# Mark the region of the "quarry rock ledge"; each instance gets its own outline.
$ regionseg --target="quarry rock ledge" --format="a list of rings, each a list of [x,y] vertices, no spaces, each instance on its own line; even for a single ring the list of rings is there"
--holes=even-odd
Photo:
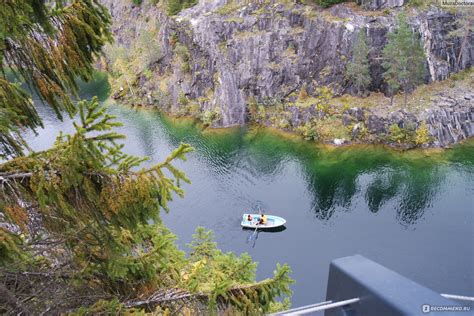
[[[363,1],[369,9],[395,8],[387,13],[365,11],[348,4],[337,5],[325,10],[300,4],[285,4],[275,1],[265,5],[254,3],[232,7],[223,0],[201,0],[196,6],[183,10],[178,16],[169,17],[157,6],[145,1],[139,7],[126,0],[101,0],[110,9],[113,19],[116,42],[128,47],[147,26],[147,21],[156,21],[162,56],[153,69],[151,79],[141,75],[138,80],[138,97],[168,113],[181,113],[185,109],[181,99],[193,101],[202,113],[217,113],[210,127],[226,127],[246,124],[249,119],[249,100],[289,100],[303,88],[312,96],[320,85],[330,87],[335,95],[353,94],[353,88],[346,78],[345,70],[359,31],[365,31],[370,49],[369,59],[372,81],[367,92],[387,92],[387,87],[383,80],[380,56],[386,41],[386,35],[395,25],[396,15],[404,1]],[[364,121],[351,117],[352,113],[341,113],[339,120],[351,121],[348,125],[362,123],[374,137],[388,131],[392,125],[418,127],[424,120],[434,140],[428,146],[445,147],[474,135],[473,93],[463,89],[462,93],[434,96],[423,109],[364,109]],[[426,57],[426,83],[447,79],[451,74],[473,66],[474,46],[462,45],[460,40],[448,38],[448,33],[453,27],[456,16],[439,8],[432,7],[409,15],[409,22],[412,28],[420,34]],[[319,116],[312,109],[303,111],[293,109],[289,129]],[[176,55],[177,42],[186,53],[186,62]],[[471,33],[469,43],[474,42],[474,37]],[[458,60],[461,47],[464,52]],[[125,101],[128,96],[118,96]]]

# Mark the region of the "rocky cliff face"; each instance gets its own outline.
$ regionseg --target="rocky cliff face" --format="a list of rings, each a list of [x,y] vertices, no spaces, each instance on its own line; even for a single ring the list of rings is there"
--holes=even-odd
[[[360,5],[366,9],[371,10],[377,10],[391,8],[399,7],[403,6],[406,2],[405,0],[357,0],[356,2]]]
[[[145,2],[141,7],[134,6],[126,0],[101,0],[109,7],[114,18],[114,30],[118,42],[126,46],[130,44],[150,19],[158,23],[163,57],[154,68],[154,77],[150,79],[141,78],[142,93],[147,97],[150,103],[168,106],[175,112],[183,105],[180,99],[195,100],[202,111],[218,111],[220,115],[215,125],[225,127],[244,123],[247,117],[249,100],[263,101],[268,99],[289,100],[304,87],[311,96],[321,86],[329,86],[336,95],[352,92],[352,88],[345,75],[346,64],[350,60],[358,32],[366,32],[370,47],[371,91],[385,91],[380,58],[382,49],[386,42],[386,34],[395,24],[395,14],[371,13],[362,10],[354,5],[338,5],[326,10],[313,6],[275,1],[260,3],[253,1],[247,4],[215,0],[201,0],[198,5],[182,11],[178,17],[170,18],[158,8]],[[455,16],[433,7],[428,11],[411,14],[410,22],[414,29],[420,33],[426,53],[426,82],[446,79],[450,73],[472,66],[474,57],[473,34],[461,55],[460,50],[462,46],[459,39],[448,38],[447,33],[453,29]],[[434,126],[441,120],[471,120],[468,127],[455,123],[456,132],[449,132],[451,139],[456,140],[472,136],[472,102],[466,114],[453,119],[445,109],[433,111],[429,124],[434,134],[440,135],[448,132],[436,132]],[[363,4],[371,9],[403,6],[403,0],[362,0]],[[177,46],[185,58],[179,57]],[[449,143],[446,137],[440,143]]]
[[[352,133],[354,139],[360,131],[360,126],[366,126],[369,133],[376,135],[387,135],[394,124],[405,130],[410,130],[414,131],[420,126],[420,122],[426,122],[429,133],[432,138],[428,145],[435,147],[446,147],[470,137],[474,135],[474,93],[469,89],[456,89],[450,93],[441,93],[432,97],[432,102],[430,107],[417,112],[400,109],[386,112],[381,114],[369,109],[353,108],[344,112],[343,120],[345,125],[353,124]]]

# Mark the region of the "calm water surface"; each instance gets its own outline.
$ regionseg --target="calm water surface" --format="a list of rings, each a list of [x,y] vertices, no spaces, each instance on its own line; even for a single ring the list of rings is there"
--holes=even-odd
[[[361,254],[439,292],[474,296],[474,142],[469,142],[442,153],[425,153],[418,151],[403,153],[372,146],[326,149],[311,143],[285,137],[267,130],[239,128],[221,131],[203,131],[191,121],[177,121],[166,118],[153,111],[138,111],[111,104],[110,110],[125,125],[118,130],[127,136],[124,147],[129,154],[150,156],[150,165],[161,161],[181,142],[191,143],[196,149],[186,162],[176,163],[192,181],[192,185],[184,185],[185,199],[176,198],[171,205],[171,212],[163,216],[164,221],[178,237],[183,250],[198,225],[214,230],[218,245],[225,251],[240,253],[248,252],[258,264],[258,279],[271,276],[277,262],[290,264],[296,283],[293,287],[293,307],[324,300],[330,260],[354,254]],[[269,213],[287,218],[286,230],[276,233],[260,233],[254,249],[245,242],[249,232],[241,229],[239,223],[242,214],[258,204]],[[72,131],[70,121],[60,122],[47,108],[39,107],[46,126],[36,137],[32,134],[28,137],[33,148],[42,149],[51,145],[59,130]]]

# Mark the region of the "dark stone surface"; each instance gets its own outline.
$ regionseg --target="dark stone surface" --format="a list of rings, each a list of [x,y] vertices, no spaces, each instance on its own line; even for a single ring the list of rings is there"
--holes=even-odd
[[[378,134],[382,134],[386,132],[386,124],[384,119],[377,116],[378,115],[371,114],[373,115],[369,115],[369,116],[366,123],[367,128],[371,133]]]
[[[202,111],[219,108],[223,119],[215,124],[222,127],[244,124],[248,118],[247,102],[250,97],[261,103],[267,99],[294,101],[302,87],[306,87],[309,94],[314,94],[317,87],[328,86],[337,94],[349,93],[353,90],[345,75],[346,64],[351,58],[358,32],[366,31],[370,50],[369,58],[372,81],[369,90],[385,92],[386,88],[382,77],[381,52],[386,42],[387,32],[394,27],[396,12],[384,15],[370,15],[353,12],[349,6],[337,5],[323,12],[314,7],[295,4],[290,10],[284,4],[260,4],[254,3],[243,5],[226,16],[214,11],[225,4],[226,0],[202,1],[197,5],[182,11],[177,18],[171,18],[146,1],[139,7],[133,6],[129,0],[101,0],[111,11],[114,21],[113,27],[117,42],[130,47],[138,34],[148,27],[146,21],[154,21],[158,25],[162,59],[154,66],[155,79],[147,81],[141,77],[141,95],[166,110],[175,111],[179,110],[178,96],[183,93],[191,99],[198,100]],[[434,101],[427,110],[417,114],[387,109],[373,111],[368,109],[352,108],[340,117],[344,125],[363,121],[371,134],[377,135],[387,132],[393,122],[404,128],[414,129],[425,119],[437,146],[445,146],[474,135],[472,95],[466,93]],[[471,66],[474,59],[474,47],[470,44],[465,46],[461,60],[457,62],[461,41],[447,37],[456,16],[433,7],[428,11],[420,12],[409,19],[413,29],[419,33],[424,45],[427,58],[426,81],[441,80],[447,78],[449,74]],[[290,125],[298,126],[314,118],[323,118],[326,114],[311,108],[306,110],[291,109]],[[174,53],[176,39],[189,50],[190,73],[183,72]],[[386,8],[400,5],[404,0],[361,0],[371,8]],[[158,93],[160,81],[166,81],[169,92]]]
[[[387,316],[404,315],[423,315],[422,305],[441,306],[456,306],[462,308],[463,304],[443,297],[438,293],[379,264],[360,255],[348,256],[331,261],[326,296],[327,301],[338,302],[355,298],[359,298],[358,302],[339,308],[327,309],[324,316],[338,316],[357,315],[376,316],[383,315]],[[442,314],[454,316],[460,313],[453,311],[446,311]]]

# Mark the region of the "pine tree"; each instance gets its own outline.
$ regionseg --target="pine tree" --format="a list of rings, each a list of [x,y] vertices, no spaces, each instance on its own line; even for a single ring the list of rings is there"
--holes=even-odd
[[[348,1],[346,0],[316,0],[316,3],[324,8],[327,8],[332,6],[336,4],[342,3]]]
[[[407,106],[407,95],[419,84],[423,82],[425,71],[425,55],[419,39],[413,32],[407,22],[406,16],[402,13],[398,17],[397,26],[395,30],[388,34],[388,41],[383,50],[383,66],[385,70],[383,77],[388,85],[390,91],[391,97],[401,90],[404,94],[404,105]]]
[[[278,266],[272,279],[255,282],[255,265],[248,255],[225,254],[216,248],[210,232],[198,229],[188,257],[175,245],[175,236],[162,224],[160,212],[168,210],[168,203],[175,195],[182,196],[181,182],[189,182],[184,173],[172,165],[176,159],[184,159],[193,148],[183,143],[162,162],[149,168],[140,167],[145,159],[124,154],[120,142],[124,137],[112,130],[120,125],[97,100],[76,102],[69,97],[77,91],[76,78],[88,79],[92,73],[92,64],[105,42],[110,40],[109,17],[105,9],[92,0],[76,0],[64,6],[62,1],[11,0],[1,11],[0,50],[2,58],[0,84],[0,172],[0,311],[13,314],[62,314],[74,312],[86,314],[117,314],[149,311],[203,313],[214,314],[222,311],[261,314],[267,312],[278,298],[290,294],[289,266]],[[6,66],[31,87],[61,117],[63,112],[76,117],[74,135],[60,134],[51,149],[22,155],[26,145],[21,136],[22,129],[41,127],[41,122],[30,96],[20,85],[7,80]]]
[[[168,2],[168,6],[167,11],[170,16],[178,14],[181,11],[182,7],[182,1],[180,0],[169,0]]]
[[[352,61],[348,64],[347,69],[347,74],[350,79],[357,90],[357,94],[359,94],[368,88],[371,82],[368,56],[369,52],[369,48],[366,41],[367,41],[366,37],[365,30],[361,30],[358,35],[357,43],[354,47],[353,52],[353,56]]]
[[[197,4],[199,2],[196,0],[168,0],[168,2],[167,11],[169,15],[175,15],[179,13],[182,9],[185,9],[193,6]]]
[[[136,94],[136,89],[140,91],[140,87],[136,84],[141,75],[151,74],[151,67],[162,57],[158,37],[158,33],[155,27],[147,29],[142,29],[137,39],[131,47],[126,47],[120,44],[112,45],[107,45],[104,50],[106,53],[111,66],[110,79],[115,91],[125,89],[129,91],[134,98]]]
[[[25,144],[22,137],[22,128],[34,129],[41,126],[41,121],[31,101],[29,94],[7,78],[7,72],[12,72],[17,79],[28,84],[42,100],[51,106],[60,118],[63,110],[70,114],[74,112],[74,106],[68,94],[78,91],[75,81],[78,77],[85,80],[91,77],[93,70],[92,62],[99,53],[106,42],[112,40],[108,28],[110,17],[106,9],[94,0],[77,0],[68,5],[63,1],[52,1],[47,4],[43,1],[33,0],[9,0],[1,6],[0,15],[0,109],[1,113],[0,126],[0,159],[22,154]]]

